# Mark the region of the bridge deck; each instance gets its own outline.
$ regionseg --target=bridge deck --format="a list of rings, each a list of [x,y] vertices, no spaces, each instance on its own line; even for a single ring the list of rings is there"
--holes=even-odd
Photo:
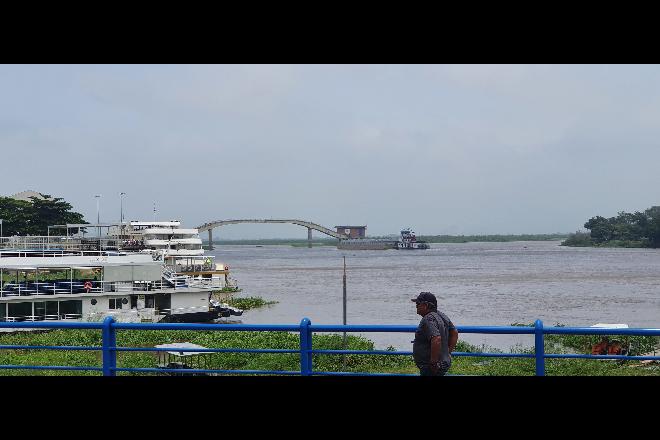
[[[345,239],[349,238],[347,235],[338,233],[330,229],[312,222],[295,219],[234,219],[232,220],[220,220],[206,223],[196,228],[201,232],[208,231],[217,227],[231,224],[252,223],[289,223],[308,228],[339,239]]]

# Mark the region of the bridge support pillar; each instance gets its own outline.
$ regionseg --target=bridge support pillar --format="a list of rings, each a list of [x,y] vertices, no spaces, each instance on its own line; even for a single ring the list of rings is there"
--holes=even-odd
[[[308,228],[308,248],[312,248],[312,229],[310,228]]]
[[[209,250],[213,250],[214,249],[213,244],[213,240],[212,229],[210,229],[208,230],[209,244]]]

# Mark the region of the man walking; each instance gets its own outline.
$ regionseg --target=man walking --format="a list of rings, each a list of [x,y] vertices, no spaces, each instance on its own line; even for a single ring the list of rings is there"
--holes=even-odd
[[[449,318],[444,313],[437,311],[437,299],[431,292],[422,292],[415,298],[411,300],[416,303],[417,312],[422,318],[415,334],[415,339],[413,343],[413,357],[421,376],[443,376],[451,366],[451,353],[455,348],[458,338],[458,332]]]

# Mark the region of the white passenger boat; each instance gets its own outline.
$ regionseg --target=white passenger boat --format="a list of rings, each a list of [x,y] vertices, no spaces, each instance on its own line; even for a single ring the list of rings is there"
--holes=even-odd
[[[155,221],[151,222],[131,221],[109,231],[109,236],[120,236],[122,248],[138,247],[140,251],[151,252],[159,252],[169,256],[202,256],[204,252],[198,230],[193,228],[181,228],[181,221]]]
[[[119,322],[207,322],[222,316],[243,313],[210,301],[212,290],[219,288],[212,281],[183,276],[171,281],[163,277],[163,263],[156,261],[148,254],[101,251],[97,252],[44,250],[12,250],[0,251],[0,321],[33,321],[74,319],[86,321],[99,321],[111,315]]]
[[[215,256],[205,255],[198,229],[192,228],[181,228],[181,221],[175,220],[171,221],[134,221],[119,225],[109,230],[109,237],[117,239],[119,249],[126,251],[136,251],[152,254],[155,260],[162,260],[166,267],[164,274],[165,278],[173,282],[178,277],[194,277],[207,283],[222,284],[222,288],[230,288],[235,287],[235,282],[229,278],[229,267],[225,264],[215,262]]]

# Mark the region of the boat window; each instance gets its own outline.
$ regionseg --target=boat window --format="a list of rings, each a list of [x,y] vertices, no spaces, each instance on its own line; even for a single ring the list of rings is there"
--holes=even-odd
[[[46,306],[45,302],[35,302],[34,305],[34,315],[41,316],[47,315],[46,314]]]
[[[60,314],[59,313],[58,302],[56,301],[47,301],[46,304],[46,315],[51,315],[55,316]]]
[[[59,305],[60,309],[60,315],[82,315],[82,300],[69,300],[67,301],[60,301]]]
[[[145,295],[145,308],[154,308],[155,304],[154,297],[154,295]]]
[[[122,309],[122,303],[121,298],[110,298],[109,301],[109,309]]]
[[[23,317],[33,315],[32,310],[32,302],[21,302],[19,303],[8,303],[8,308],[7,315],[14,317]]]

